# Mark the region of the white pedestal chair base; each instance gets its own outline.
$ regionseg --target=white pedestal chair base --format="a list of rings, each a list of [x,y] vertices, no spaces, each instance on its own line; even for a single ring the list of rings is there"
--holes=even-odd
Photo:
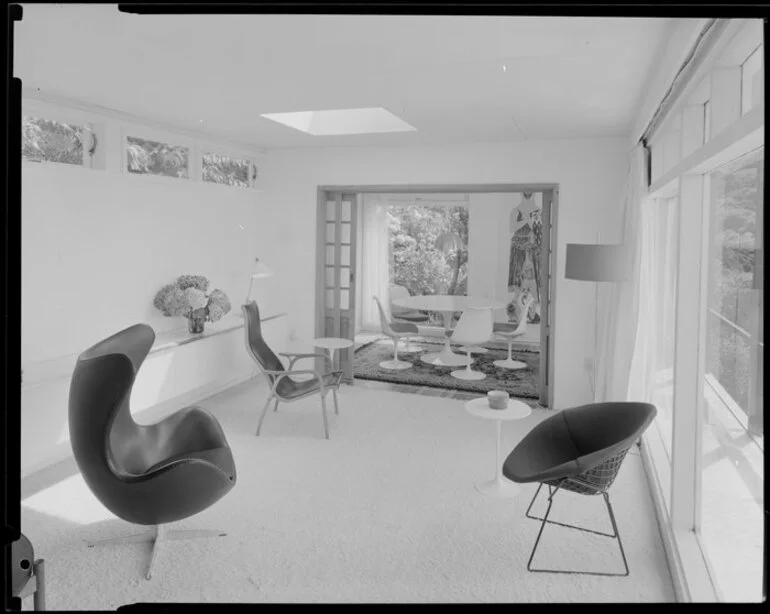
[[[399,337],[393,337],[394,351],[393,359],[387,361],[379,362],[379,367],[390,370],[402,370],[413,367],[412,363],[398,359],[398,345]]]
[[[494,366],[505,369],[515,370],[527,368],[527,364],[523,362],[514,360],[512,358],[512,353],[513,337],[505,336],[508,343],[508,350],[507,359],[494,361]]]
[[[125,536],[110,538],[89,542],[88,547],[102,546],[129,543],[153,541],[153,547],[149,564],[145,577],[148,581],[151,579],[154,566],[161,543],[168,541],[202,538],[222,537],[228,534],[218,530],[180,530],[168,531],[164,525],[157,525],[153,531]]]
[[[472,346],[466,346],[466,368],[464,369],[452,371],[450,374],[453,378],[464,380],[481,380],[486,378],[486,374],[480,371],[475,371],[470,368],[473,363],[473,360],[471,356]]]
[[[515,370],[527,368],[527,364],[520,361],[509,359],[503,360],[498,360],[493,363],[496,367],[507,369]]]
[[[391,360],[387,361],[379,362],[379,367],[390,370],[401,370],[406,369],[412,367],[412,363],[404,361],[398,360]]]
[[[467,369],[464,369],[453,371],[450,374],[452,377],[463,380],[481,380],[487,378],[485,373],[477,371]]]

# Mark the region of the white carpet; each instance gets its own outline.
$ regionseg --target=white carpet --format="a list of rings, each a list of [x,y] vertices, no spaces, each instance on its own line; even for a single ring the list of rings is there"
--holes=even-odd
[[[151,544],[143,543],[87,549],[84,541],[137,532],[135,527],[110,515],[76,475],[22,501],[22,528],[46,563],[48,609],[111,609],[133,602],[197,602],[218,603],[309,602],[671,602],[675,596],[639,455],[628,455],[610,492],[631,573],[619,578],[526,572],[526,564],[540,524],[523,516],[536,487],[527,484],[517,499],[493,499],[474,490],[474,483],[494,477],[495,423],[467,415],[462,401],[347,386],[340,393],[340,416],[330,413],[330,440],[323,439],[323,425],[317,397],[279,407],[278,413],[268,412],[260,438],[253,435],[266,390],[250,382],[201,402],[219,416],[233,450],[238,473],[236,486],[224,499],[202,513],[169,528],[218,528],[229,532],[225,538],[168,542],[160,553],[152,581],[143,579]],[[615,540],[551,525],[546,528],[535,561],[536,565],[608,571],[623,570]],[[555,497],[553,519],[612,532],[602,499],[564,492]],[[548,412],[537,409],[528,419],[503,424],[503,448],[506,452]],[[31,610],[31,598],[23,606]]]

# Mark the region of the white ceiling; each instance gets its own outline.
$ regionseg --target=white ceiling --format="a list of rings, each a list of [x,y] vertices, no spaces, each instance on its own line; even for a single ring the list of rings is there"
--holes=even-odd
[[[225,139],[269,148],[353,145],[410,145],[627,135],[647,76],[672,24],[670,19],[542,17],[267,15],[122,15],[115,5],[26,4],[22,23],[17,25],[14,70],[28,92],[40,88],[41,96],[70,98],[190,129],[203,129]],[[260,117],[260,113],[318,110],[382,106],[418,129],[414,132],[369,135],[313,136]]]

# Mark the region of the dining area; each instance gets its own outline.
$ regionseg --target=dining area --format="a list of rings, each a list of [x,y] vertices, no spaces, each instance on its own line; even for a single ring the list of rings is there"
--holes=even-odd
[[[355,300],[355,312],[349,312],[355,320],[352,371],[353,378],[475,392],[501,388],[513,395],[528,398],[546,398],[541,366],[548,360],[541,352],[543,345],[541,314],[543,308],[542,245],[537,241],[543,202],[548,201],[541,193],[515,192],[501,193],[450,193],[423,195],[363,194],[359,204],[359,242],[356,253]]]
[[[358,336],[354,364],[355,378],[476,392],[500,389],[520,398],[538,398],[539,371],[539,353],[522,345],[513,350],[517,340],[527,333],[527,313],[533,297],[522,296],[520,300],[508,301],[476,295],[451,295],[447,294],[413,295],[403,286],[391,284],[385,297],[373,296],[372,300],[379,314],[379,330]]]

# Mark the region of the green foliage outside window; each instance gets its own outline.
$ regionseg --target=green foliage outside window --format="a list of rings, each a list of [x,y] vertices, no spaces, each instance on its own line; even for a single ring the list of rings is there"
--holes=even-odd
[[[728,323],[709,313],[708,335],[707,372],[714,374],[719,382],[743,410],[749,411],[749,397],[753,394],[752,381],[756,374],[757,364],[751,364],[751,339],[735,328],[734,324],[748,332],[753,330],[752,320],[757,319],[754,280],[757,251],[756,225],[759,208],[763,207],[762,180],[764,150],[761,149],[711,173],[711,193],[714,200],[711,218],[711,233],[710,294],[709,307],[734,325]]]
[[[203,181],[212,182],[220,184],[236,186],[249,187],[249,161],[210,153],[203,154],[202,165],[202,177]]]
[[[41,162],[52,162],[79,165],[83,165],[83,127],[23,115],[22,128],[22,157],[27,160]]]
[[[189,160],[189,149],[134,137],[127,137],[127,167],[129,173],[138,174],[150,174],[167,176],[171,177],[188,178]]]
[[[390,262],[390,284],[405,286],[412,295],[431,295],[436,294],[467,295],[468,225],[468,208],[462,207],[407,205],[403,206],[391,205],[387,207],[389,230]],[[456,233],[461,238],[462,249],[443,252],[435,247],[436,241],[441,234]],[[442,322],[440,314],[431,314],[431,322],[438,325]]]

